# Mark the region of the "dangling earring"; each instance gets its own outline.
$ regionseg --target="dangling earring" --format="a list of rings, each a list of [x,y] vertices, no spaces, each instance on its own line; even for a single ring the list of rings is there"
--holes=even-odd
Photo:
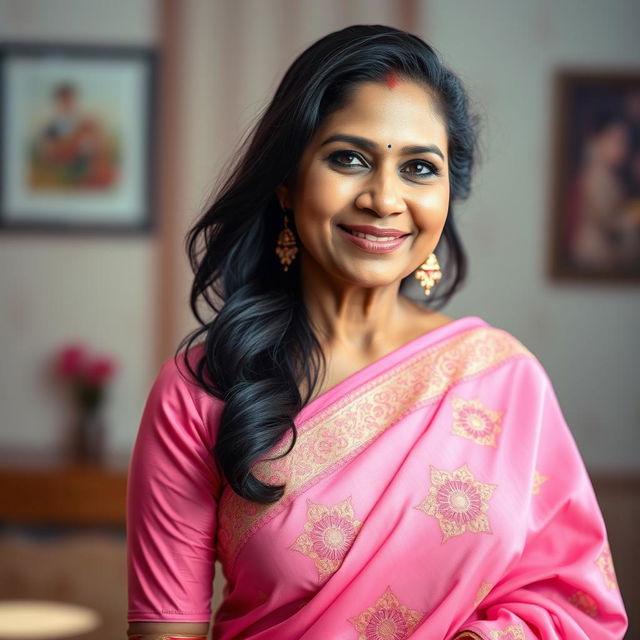
[[[284,219],[284,228],[279,232],[275,251],[285,272],[288,271],[289,266],[294,259],[298,251],[294,234],[288,227],[288,218],[285,212]]]
[[[414,276],[419,280],[421,285],[424,289],[426,296],[430,295],[430,291],[437,281],[441,280],[442,273],[435,253],[431,253],[425,262],[414,272]]]

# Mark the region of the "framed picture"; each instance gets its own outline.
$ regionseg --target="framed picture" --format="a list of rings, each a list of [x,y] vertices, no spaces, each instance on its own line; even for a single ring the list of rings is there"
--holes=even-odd
[[[76,45],[0,43],[0,231],[103,232],[131,233],[148,232],[153,226],[152,186],[154,177],[155,97],[157,57],[154,51],[147,48],[97,47]]]
[[[640,71],[565,70],[557,71],[555,79],[555,110],[554,155],[552,161],[553,191],[551,257],[551,274],[553,278],[620,281],[640,281]]]

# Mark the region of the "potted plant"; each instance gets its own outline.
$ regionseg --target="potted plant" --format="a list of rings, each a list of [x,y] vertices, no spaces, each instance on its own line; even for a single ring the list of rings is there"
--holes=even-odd
[[[103,461],[105,450],[105,424],[103,410],[108,384],[114,376],[116,365],[114,359],[105,355],[91,355],[86,345],[76,342],[63,345],[55,355],[53,366],[56,377],[69,387],[75,407],[76,414],[71,436],[71,455],[76,462],[91,462],[98,463]]]

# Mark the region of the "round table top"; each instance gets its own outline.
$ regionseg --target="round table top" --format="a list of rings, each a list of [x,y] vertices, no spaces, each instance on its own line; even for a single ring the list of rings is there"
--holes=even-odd
[[[101,622],[101,616],[95,611],[86,607],[68,603],[40,600],[0,600],[0,639],[20,640],[24,639],[37,640],[44,640],[67,637],[81,634],[97,628]]]

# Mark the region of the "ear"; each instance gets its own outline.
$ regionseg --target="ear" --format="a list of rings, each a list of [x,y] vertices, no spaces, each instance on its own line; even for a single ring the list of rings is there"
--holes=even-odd
[[[280,205],[282,209],[290,209],[289,198],[289,191],[288,187],[283,184],[278,184],[275,190],[277,198],[278,198]]]

